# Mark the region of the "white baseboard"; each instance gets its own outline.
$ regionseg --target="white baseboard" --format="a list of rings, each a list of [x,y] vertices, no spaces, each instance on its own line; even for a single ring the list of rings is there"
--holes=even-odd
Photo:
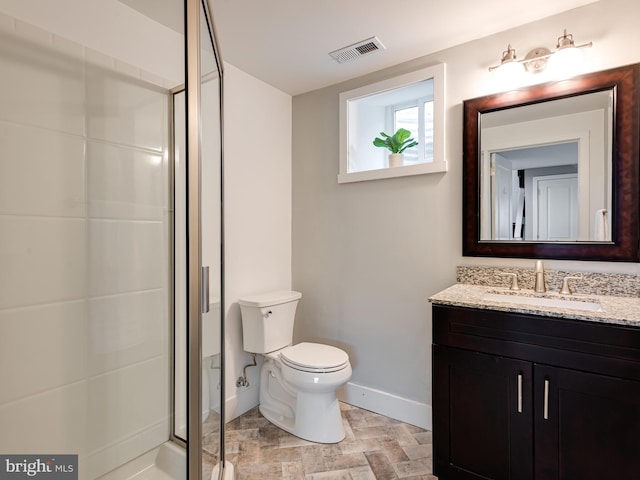
[[[432,409],[430,405],[401,397],[393,394],[350,382],[349,382],[338,391],[338,399],[344,402],[385,416],[429,430],[432,430]]]
[[[225,421],[228,422],[236,418],[259,404],[259,385],[252,385],[247,388],[237,389],[235,395],[226,399],[225,404]]]
[[[430,405],[405,398],[379,390],[349,382],[338,391],[338,399],[344,402],[407,423],[430,430],[432,429],[432,410]],[[236,418],[259,404],[259,389],[257,385],[253,385],[246,389],[238,390],[236,395],[225,400],[225,416],[227,422]]]

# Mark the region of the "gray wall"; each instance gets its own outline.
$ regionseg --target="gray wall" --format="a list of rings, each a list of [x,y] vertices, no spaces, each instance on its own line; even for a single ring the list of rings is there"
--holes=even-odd
[[[461,264],[514,265],[533,266],[532,260],[462,258],[461,250],[462,198],[462,100],[491,93],[496,89],[486,68],[496,63],[508,43],[513,44],[522,58],[528,51],[541,45],[552,48],[564,28],[568,28],[578,43],[593,41],[595,46],[588,52],[586,70],[598,70],[640,61],[640,32],[634,19],[640,18],[640,4],[635,0],[602,0],[597,3],[340,84],[293,98],[293,219],[292,268],[293,288],[304,292],[296,320],[296,339],[321,341],[344,348],[350,355],[354,369],[352,383],[418,403],[430,411],[431,397],[431,308],[426,298],[455,282],[455,266]],[[447,65],[447,102],[446,143],[449,171],[444,174],[434,174],[338,185],[338,93],[441,62]],[[548,268],[640,273],[637,264],[546,261]],[[616,41],[629,46],[619,50]]]

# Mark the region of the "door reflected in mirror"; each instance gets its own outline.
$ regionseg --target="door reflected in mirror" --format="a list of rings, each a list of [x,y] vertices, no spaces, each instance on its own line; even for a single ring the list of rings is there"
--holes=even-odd
[[[613,89],[480,114],[481,240],[553,242],[611,242],[612,182],[612,160]]]

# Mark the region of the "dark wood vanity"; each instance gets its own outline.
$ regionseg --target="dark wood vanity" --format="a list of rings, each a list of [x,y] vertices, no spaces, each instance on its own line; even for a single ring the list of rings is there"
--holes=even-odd
[[[612,280],[604,278],[583,279],[581,293],[602,296],[601,313],[567,312],[556,306],[546,310],[493,303],[487,294],[489,285],[503,285],[502,275],[513,275],[532,289],[534,284],[531,270],[491,272],[489,268],[475,274],[433,297],[433,458],[434,474],[441,480],[632,480],[640,479],[640,293],[637,275],[627,277],[609,291]],[[568,79],[468,100],[463,103],[463,256],[640,262],[640,216],[640,63]],[[553,175],[540,169],[548,163],[524,164],[497,154],[555,143],[540,140],[548,135],[559,110],[563,116],[579,111],[567,106],[600,97],[605,92],[610,106],[598,107],[606,124],[602,131],[597,120],[585,127],[591,134],[577,142],[587,149],[601,133],[608,138],[603,157],[584,155],[577,170],[590,179],[581,181],[581,192],[604,192],[595,211],[590,200],[575,201],[580,218],[567,217],[581,226],[586,233],[559,237],[540,235],[537,216],[525,207],[546,196],[533,193],[522,201],[524,193],[541,191],[526,185],[527,168],[544,179]],[[596,211],[610,216],[610,233],[604,237],[596,235],[591,221]],[[554,294],[564,299],[566,292],[555,279]],[[564,140],[575,137],[574,133],[558,133]],[[520,130],[511,129],[513,122],[522,124]],[[603,165],[607,173],[595,174]],[[572,274],[564,272],[565,283]]]
[[[433,394],[434,474],[441,480],[467,479],[558,480],[640,479],[640,328],[629,326],[509,312],[433,304]]]

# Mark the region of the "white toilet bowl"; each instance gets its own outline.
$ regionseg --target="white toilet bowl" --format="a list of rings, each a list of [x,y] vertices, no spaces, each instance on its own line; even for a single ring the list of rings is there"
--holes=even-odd
[[[260,401],[260,412],[270,421],[281,428],[303,439],[320,443],[335,443],[341,441],[345,436],[336,390],[343,385],[351,378],[352,370],[346,353],[338,348],[326,345],[311,343],[301,343],[267,354],[261,370]]]

